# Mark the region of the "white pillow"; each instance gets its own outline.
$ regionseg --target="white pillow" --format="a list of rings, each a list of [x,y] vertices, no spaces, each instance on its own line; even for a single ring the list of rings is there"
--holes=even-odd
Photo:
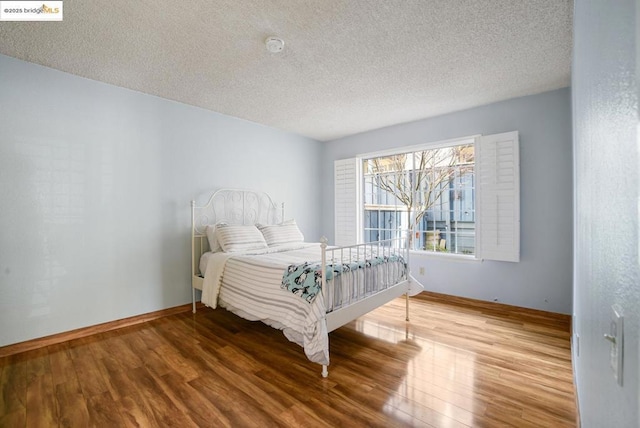
[[[217,239],[216,232],[215,234],[216,229],[216,225],[207,225],[206,228],[206,233],[209,244],[210,250],[212,252],[217,252],[222,251],[222,249]]]
[[[264,249],[269,248],[263,236],[256,226],[252,225],[236,225],[218,224],[215,230],[216,238],[224,252],[235,252],[253,250]]]
[[[294,220],[289,220],[277,225],[257,225],[264,237],[269,247],[272,246],[284,244],[304,242],[304,237]]]

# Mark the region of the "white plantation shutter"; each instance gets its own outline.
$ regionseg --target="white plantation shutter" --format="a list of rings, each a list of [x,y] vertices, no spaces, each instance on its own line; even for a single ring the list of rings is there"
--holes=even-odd
[[[477,256],[483,259],[518,262],[520,257],[520,221],[519,182],[519,154],[518,131],[479,137],[476,146],[476,162],[477,222],[476,226],[478,247]]]
[[[350,159],[336,160],[334,164],[334,170],[335,228],[335,244],[340,246],[353,245],[358,243],[361,232],[360,212],[361,208],[360,191],[360,164],[359,160],[355,158]]]

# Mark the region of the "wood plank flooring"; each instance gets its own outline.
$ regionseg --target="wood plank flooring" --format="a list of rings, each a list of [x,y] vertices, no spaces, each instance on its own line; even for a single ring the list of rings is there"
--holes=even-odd
[[[576,413],[570,354],[570,317],[429,293],[411,299],[411,323],[404,322],[404,299],[398,299],[330,334],[331,360],[328,380],[320,377],[321,366],[307,361],[301,348],[291,343],[278,331],[257,322],[248,322],[222,309],[202,309],[196,314],[182,313],[149,322],[0,358],[0,427],[89,427],[227,427],[397,427],[408,426],[431,427],[576,427]]]

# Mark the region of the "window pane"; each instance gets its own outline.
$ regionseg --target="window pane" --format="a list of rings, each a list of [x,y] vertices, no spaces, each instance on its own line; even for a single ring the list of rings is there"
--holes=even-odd
[[[474,148],[473,143],[374,158],[364,160],[364,185],[365,239],[369,242],[382,239],[404,236],[406,229],[410,228],[411,248],[417,250],[471,254],[475,254],[475,203]]]

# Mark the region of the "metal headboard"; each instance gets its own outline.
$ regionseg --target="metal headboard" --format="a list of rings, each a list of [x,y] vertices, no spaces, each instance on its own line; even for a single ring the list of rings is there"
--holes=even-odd
[[[276,224],[282,221],[284,217],[284,203],[280,210],[267,193],[257,191],[238,189],[221,189],[214,192],[204,206],[196,206],[195,201],[192,201],[193,227],[195,235],[204,235],[206,226],[223,221],[229,224],[243,224],[247,225],[259,223],[266,224]]]
[[[239,189],[219,189],[213,193],[206,204],[202,206],[197,206],[195,201],[191,201],[192,221],[192,231],[191,235],[192,245],[192,276],[199,276],[199,261],[202,254],[209,250],[209,244],[206,235],[206,226],[215,224],[223,221],[229,224],[249,225],[258,223],[265,224],[276,224],[282,222],[284,218],[284,202],[279,210],[278,207],[267,193],[258,191]]]

